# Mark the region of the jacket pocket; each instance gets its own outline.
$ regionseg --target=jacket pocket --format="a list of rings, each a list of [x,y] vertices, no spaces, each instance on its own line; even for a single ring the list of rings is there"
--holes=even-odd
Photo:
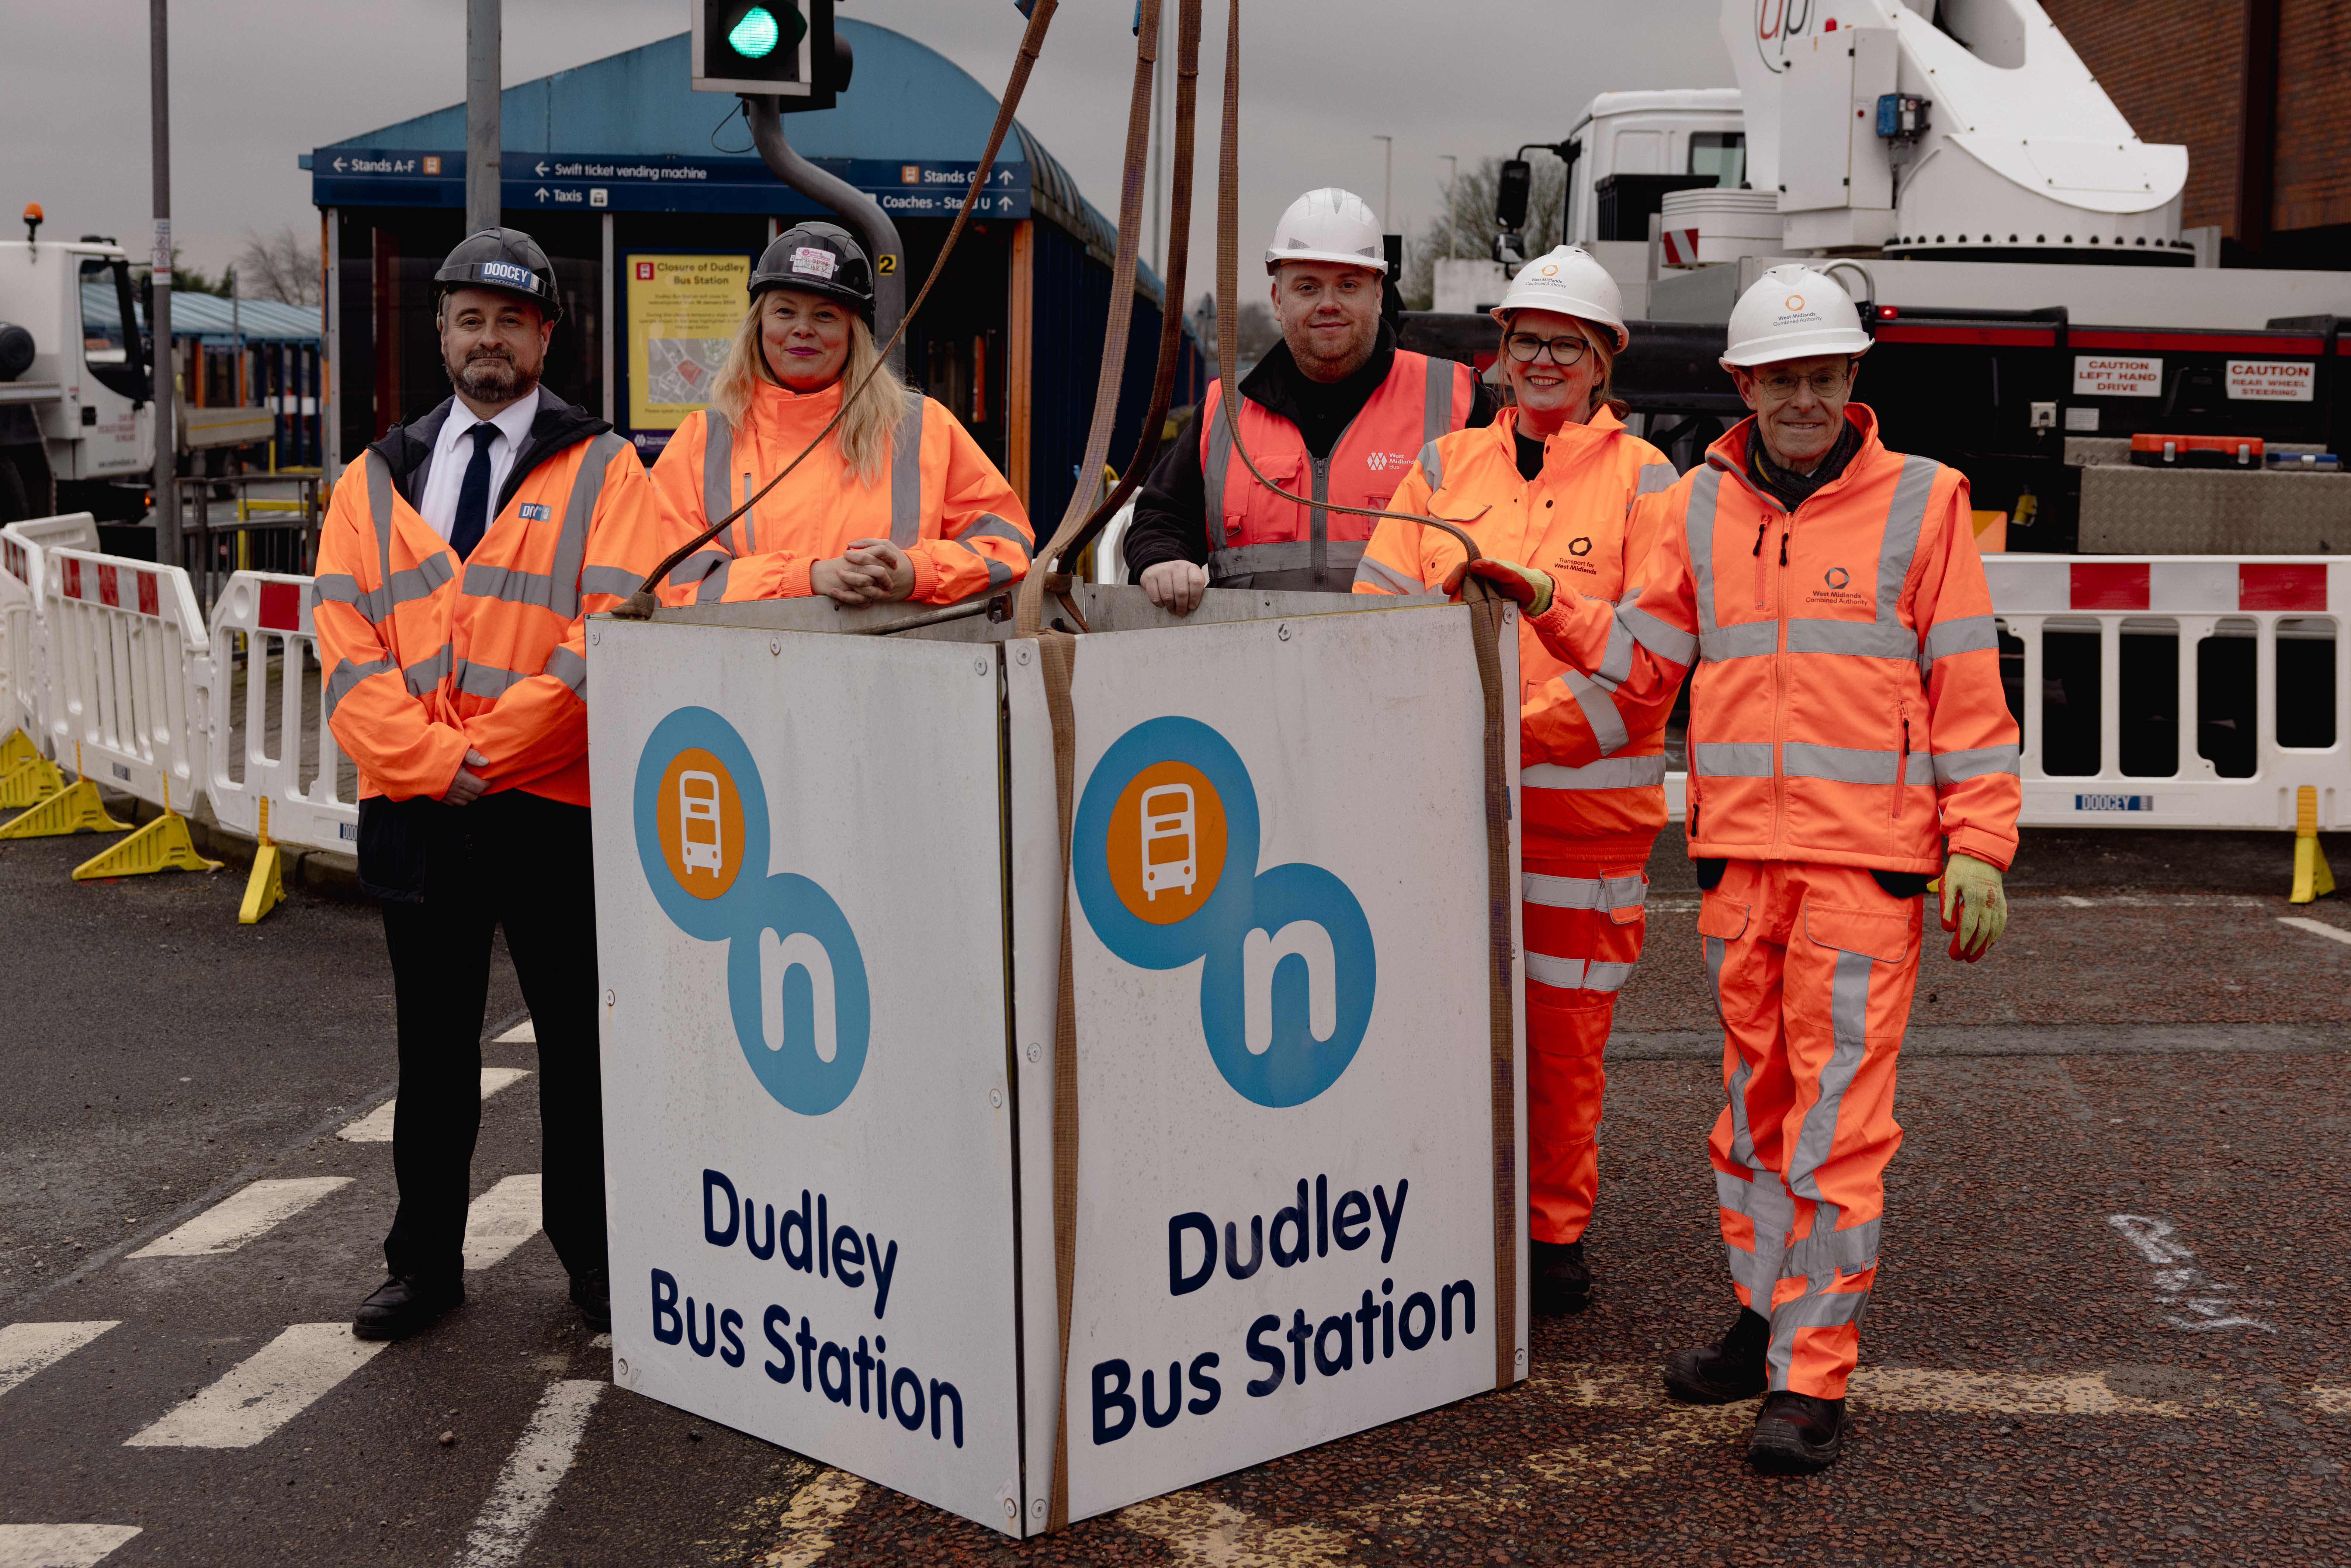
[[[1900,963],[1908,954],[1917,918],[1916,905],[1898,912],[1865,911],[1807,902],[1803,912],[1806,935],[1814,945],[1889,964]]]
[[[1735,940],[1742,935],[1750,915],[1750,905],[1744,901],[1714,893],[1702,894],[1697,929],[1701,936]]]
[[[1305,538],[1306,516],[1304,509],[1265,490],[1236,455],[1227,480],[1228,490],[1222,503],[1224,547]],[[1258,457],[1258,469],[1270,484],[1294,496],[1304,493],[1301,481],[1302,466],[1295,455]],[[1229,488],[1234,474],[1249,483],[1238,506],[1231,500]],[[1270,525],[1257,530],[1257,538],[1247,538],[1252,507]]]

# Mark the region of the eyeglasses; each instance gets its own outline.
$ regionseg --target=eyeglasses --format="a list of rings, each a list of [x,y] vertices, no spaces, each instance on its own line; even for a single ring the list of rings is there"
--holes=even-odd
[[[1815,371],[1801,376],[1783,371],[1758,374],[1752,382],[1759,393],[1776,401],[1792,398],[1801,387],[1808,387],[1817,398],[1829,399],[1842,395],[1848,388],[1853,378],[1850,365]]]
[[[1562,367],[1573,365],[1581,360],[1589,345],[1582,336],[1565,335],[1546,340],[1530,333],[1511,332],[1505,337],[1504,342],[1512,359],[1519,363],[1534,363],[1548,350],[1552,362]]]

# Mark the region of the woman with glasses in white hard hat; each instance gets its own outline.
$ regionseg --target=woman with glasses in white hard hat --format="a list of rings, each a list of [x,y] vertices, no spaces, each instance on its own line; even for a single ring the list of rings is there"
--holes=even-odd
[[[1642,949],[1650,844],[1665,822],[1663,711],[1634,727],[1593,722],[1614,716],[1602,688],[1553,656],[1521,618],[1523,932],[1526,944],[1531,1220],[1535,1310],[1553,1313],[1581,1311],[1592,1291],[1582,1239],[1596,1197],[1596,1137],[1604,1077],[1602,1057],[1616,998]],[[1515,402],[1490,424],[1431,440],[1388,504],[1391,509],[1458,520],[1479,544],[1481,572],[1533,614],[1548,609],[1556,592],[1613,601],[1640,587],[1636,572],[1652,538],[1628,517],[1635,497],[1670,486],[1676,473],[1658,450],[1627,432],[1607,393],[1614,359],[1629,342],[1618,288],[1602,266],[1581,248],[1564,246],[1526,265],[1492,314],[1501,329],[1499,360]],[[1387,518],[1378,524],[1353,583],[1356,593],[1458,592],[1465,551],[1444,529]],[[1575,751],[1600,729],[1596,755]]]

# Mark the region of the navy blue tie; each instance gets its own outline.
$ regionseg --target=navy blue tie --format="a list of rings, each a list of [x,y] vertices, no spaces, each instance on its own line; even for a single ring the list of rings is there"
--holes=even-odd
[[[475,442],[475,450],[463,478],[450,542],[461,561],[467,559],[483,537],[487,524],[491,472],[490,445],[500,431],[493,424],[483,422],[465,433]]]

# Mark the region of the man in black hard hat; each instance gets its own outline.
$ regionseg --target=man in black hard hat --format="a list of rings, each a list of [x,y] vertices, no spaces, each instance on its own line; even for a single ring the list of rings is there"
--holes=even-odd
[[[382,901],[397,1012],[399,1082],[392,1145],[401,1201],[384,1248],[391,1278],[359,1306],[352,1327],[360,1338],[402,1338],[462,1301],[470,1164],[480,1117],[480,1052],[495,929],[503,926],[535,1030],[539,1059],[543,1223],[590,1324],[608,1327],[596,961],[586,747],[584,616],[621,603],[673,542],[641,464],[608,424],[546,391],[539,381],[561,303],[548,257],[527,234],[501,227],[468,236],[435,274],[441,349],[455,394],[418,420],[390,431],[348,468],[321,533],[315,619],[325,672],[323,713],[360,776],[360,877]]]

